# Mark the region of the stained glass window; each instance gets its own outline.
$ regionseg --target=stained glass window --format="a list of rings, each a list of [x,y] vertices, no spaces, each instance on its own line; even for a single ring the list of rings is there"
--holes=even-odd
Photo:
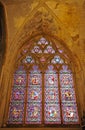
[[[73,75],[71,71],[71,70],[68,69],[68,66],[62,66],[62,70],[60,70],[60,81],[61,89],[60,87],[61,91],[61,96],[62,110],[63,123],[66,124],[76,124],[80,121],[79,120],[78,114],[76,101],[74,88]]]
[[[48,124],[59,124],[61,123],[60,110],[59,96],[58,83],[58,76],[56,72],[53,68],[53,66],[48,66],[48,69],[45,74],[45,105],[44,103],[45,109],[45,118],[44,116],[45,120],[45,123]]]
[[[42,118],[42,89],[41,84],[42,86],[42,80],[41,73],[37,66],[33,66],[33,70],[29,72],[31,73],[29,74],[28,79],[28,83],[27,98],[26,113],[26,123],[29,124],[41,124]]]
[[[14,79],[13,83],[14,82],[11,94],[10,104],[8,118],[8,123],[11,124],[22,124],[24,120],[24,110],[25,102],[26,88],[26,73],[22,66],[21,65],[15,73],[14,75]]]
[[[74,82],[73,75],[72,71],[69,66],[69,58],[67,54],[63,51],[61,45],[60,48],[58,47],[50,41],[47,41],[43,36],[42,38],[30,46],[25,47],[22,51],[19,59],[19,57],[18,56],[19,63],[21,63],[20,67],[16,70],[14,74],[13,81],[11,96],[10,100],[8,116],[7,124],[23,124],[27,126],[32,125],[46,126],[50,125],[55,126],[63,124],[65,125],[69,124],[79,124],[78,107],[77,109],[76,96],[74,86]]]

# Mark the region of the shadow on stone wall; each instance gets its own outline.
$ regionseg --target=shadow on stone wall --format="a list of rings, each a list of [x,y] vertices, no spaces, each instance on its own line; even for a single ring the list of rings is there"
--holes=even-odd
[[[5,57],[6,45],[6,27],[5,16],[4,5],[3,7],[2,3],[0,3],[0,75],[1,73],[2,68],[4,61]]]

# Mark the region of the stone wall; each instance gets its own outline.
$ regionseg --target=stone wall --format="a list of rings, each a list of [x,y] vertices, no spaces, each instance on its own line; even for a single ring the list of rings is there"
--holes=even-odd
[[[7,113],[11,88],[12,76],[15,66],[15,60],[20,51],[20,48],[28,42],[32,38],[39,35],[44,35],[54,38],[61,40],[59,41],[63,41],[65,47],[68,48],[71,58],[74,63],[76,82],[76,89],[78,104],[79,111],[80,115],[80,120],[83,116],[83,114],[85,110],[85,89],[84,84],[85,80],[85,66],[84,68],[85,62],[85,57],[84,59],[85,53],[85,6],[85,2],[82,0],[63,0],[65,1],[57,0],[46,0],[48,1],[43,0],[39,1],[40,0],[29,0],[31,1],[25,0],[5,0],[1,0],[4,6],[6,16],[7,34],[6,45],[7,43],[6,52],[6,57],[5,61],[3,65],[2,71],[0,79],[1,83],[0,90],[0,126],[4,125],[5,126],[7,119]]]

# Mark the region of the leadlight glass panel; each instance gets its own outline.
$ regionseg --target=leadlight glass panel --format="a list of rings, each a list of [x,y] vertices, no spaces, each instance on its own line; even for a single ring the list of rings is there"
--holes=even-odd
[[[49,65],[51,66],[48,66],[48,69],[45,74],[45,105],[44,103],[45,107],[45,123],[48,124],[59,124],[61,123],[60,110],[59,96],[58,85],[58,76],[56,72],[53,67],[54,66]]]
[[[55,50],[51,47],[53,46],[48,45],[44,51],[44,53],[51,53],[51,54],[55,53]]]
[[[40,39],[38,42],[39,45],[48,45],[48,41],[43,37],[41,38]]]
[[[20,102],[16,101],[15,102],[13,101],[14,102],[10,103],[9,113],[9,117],[8,122],[10,124],[22,124],[24,120],[23,121],[24,117],[24,103],[19,101]]]
[[[26,123],[29,124],[41,124],[42,118],[42,85],[41,87],[42,83],[42,79],[40,69],[39,71],[38,66],[33,66],[33,70],[31,70],[29,75],[28,78],[28,84],[27,99],[26,114]]]
[[[26,73],[22,66],[21,65],[15,73],[14,76],[14,82],[11,95],[10,104],[9,109],[8,120],[8,124],[23,124],[24,118],[24,110],[25,102],[25,98],[26,90],[25,92],[26,88]]]
[[[26,57],[23,61],[23,63],[29,63],[27,64],[31,63],[34,63],[34,59],[30,56],[26,56]]]
[[[59,58],[61,57],[57,55],[55,56],[54,57],[51,61],[51,63],[56,64],[63,64],[64,63],[63,59]]]
[[[54,45],[53,44],[42,37],[39,41],[34,43],[30,49],[28,49],[29,45],[28,45],[25,50],[24,48],[19,59],[20,59],[21,63],[26,66],[26,71],[24,70],[22,66],[20,66],[16,72],[14,74],[13,88],[12,89],[10,103],[8,117],[8,124],[17,124],[32,125],[41,124],[42,126],[42,122],[47,125],[51,124],[53,127],[54,123],[57,127],[57,124],[61,124],[62,120],[64,125],[65,124],[79,124],[79,120],[77,107],[75,94],[73,76],[72,71],[68,69],[68,66],[64,63],[68,64],[67,60],[65,60],[69,58],[68,57],[66,53],[65,54],[61,47],[58,47]],[[54,67],[55,66],[58,70],[58,73],[57,71]],[[45,69],[48,65],[48,70]],[[41,69],[39,71],[39,65]],[[36,63],[38,65],[33,65]],[[29,52],[29,55],[26,53]],[[57,47],[56,49],[54,48]],[[27,71],[27,76],[26,74]],[[44,67],[45,64],[45,68]]]
[[[79,119],[78,114],[77,107],[75,102],[71,103],[70,102],[68,103],[62,103],[62,110],[63,120],[63,124],[79,124]]]
[[[35,53],[42,53],[42,51],[39,46],[34,46],[33,50],[30,52]]]
[[[60,72],[60,83],[61,89],[60,87],[61,91],[61,98],[62,110],[63,124],[79,124],[79,119],[78,114],[76,101],[74,88],[73,79],[73,75],[71,71],[71,70],[68,69],[68,66],[63,66],[61,71]]]
[[[34,44],[36,44],[31,51],[31,53],[40,54],[40,53],[47,54],[54,54],[55,52],[55,50],[53,48],[52,43],[47,41],[45,38],[41,38],[37,43]]]

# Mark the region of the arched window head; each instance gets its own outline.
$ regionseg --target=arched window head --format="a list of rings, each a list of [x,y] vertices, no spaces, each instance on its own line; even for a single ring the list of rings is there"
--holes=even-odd
[[[76,99],[74,84],[73,74],[70,62],[69,61],[69,56],[65,53],[64,52],[60,46],[60,48],[50,41],[48,41],[44,38],[43,37],[38,40],[38,41],[31,44],[31,46],[27,45],[23,50],[22,48],[21,54],[18,58],[19,66],[15,72],[13,78],[12,92],[11,93],[9,109],[7,123],[8,126],[13,124],[17,125],[17,126],[21,124],[28,127],[28,126],[32,126],[33,124],[37,126],[51,126],[49,125],[55,126],[60,125],[65,125],[69,124],[70,125],[75,124],[79,125],[79,119],[77,106]]]

